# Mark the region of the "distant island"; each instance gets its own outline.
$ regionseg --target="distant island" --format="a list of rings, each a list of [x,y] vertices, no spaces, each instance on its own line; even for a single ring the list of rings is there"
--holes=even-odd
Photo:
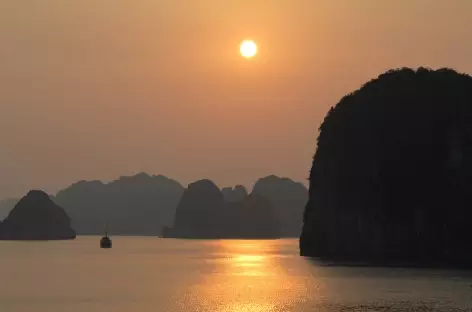
[[[303,210],[308,198],[308,191],[305,186],[292,180],[271,175],[260,179],[256,182],[250,195],[243,186],[237,186],[233,188],[224,188],[220,190],[211,180],[201,180],[189,185],[177,207],[174,227],[167,227],[163,232],[163,237],[182,238],[270,238],[297,237],[301,233]]]
[[[171,226],[174,221],[175,210],[185,188],[178,182],[161,175],[149,175],[143,172],[133,176],[125,176],[108,183],[104,183],[100,181],[80,181],[63,190],[59,191],[53,199],[58,204],[62,206],[71,217],[73,226],[79,234],[103,234],[105,224],[109,225],[110,234],[133,235],[160,235],[164,226]]]
[[[145,173],[140,173],[133,176],[125,176],[105,184],[100,181],[80,181],[58,192],[55,196],[50,195],[51,199],[65,210],[72,220],[72,227],[81,235],[103,235],[105,223],[110,225],[109,230],[111,234],[131,235],[160,235],[163,227],[173,225],[175,209],[185,188],[179,183],[161,175],[149,175]],[[6,216],[18,201],[18,199],[7,199],[0,202],[0,215]]]
[[[252,194],[261,196],[263,198],[267,199],[272,206],[277,217],[280,221],[280,237],[298,237],[300,236],[303,223],[303,214],[308,198],[308,190],[302,183],[296,182],[288,178],[280,177],[273,175],[271,175],[258,180],[253,187]]]
[[[163,237],[182,238],[275,238],[280,237],[280,221],[269,201],[257,194],[250,194],[236,200],[229,201],[225,199],[222,191],[210,180],[201,180],[189,185],[184,194],[177,208],[176,215],[176,219],[174,227],[165,229],[163,233]]]
[[[17,203],[0,225],[0,240],[62,240],[73,239],[77,236],[75,232],[71,227],[71,220],[62,208],[55,204],[46,193],[36,190],[31,191]]]
[[[433,70],[422,68],[416,70],[405,68],[386,72],[345,97],[329,111],[321,126],[317,147],[310,175],[309,201],[305,209],[303,232],[300,238],[300,252],[302,256],[318,257],[330,260],[363,261],[367,263],[470,266],[472,262],[472,132],[472,77],[447,69]]]
[[[301,234],[303,210],[308,199],[308,190],[303,184],[272,175],[257,180],[251,192],[241,185],[219,189],[212,181],[206,180],[204,189],[209,191],[199,192],[198,200],[187,200],[189,188],[184,188],[179,182],[161,175],[150,175],[142,172],[133,176],[126,176],[107,183],[99,181],[80,181],[58,192],[55,196],[50,195],[50,199],[65,210],[71,221],[71,226],[81,235],[103,235],[105,223],[109,225],[109,232],[113,235],[185,236],[186,231],[204,226],[198,223],[200,219],[210,216],[208,221],[213,228],[223,227],[224,231],[212,231],[214,237],[288,237],[297,237]],[[13,199],[0,201],[0,214],[7,215],[19,200]],[[194,232],[197,238],[202,236],[203,231],[199,230]],[[201,185],[203,181],[198,181],[189,185]],[[189,219],[192,224],[187,224],[185,219]],[[259,230],[251,230],[251,226]]]

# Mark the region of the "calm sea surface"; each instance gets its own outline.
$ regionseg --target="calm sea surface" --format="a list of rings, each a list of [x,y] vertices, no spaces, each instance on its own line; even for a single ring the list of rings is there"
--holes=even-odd
[[[122,312],[209,311],[213,312],[286,311],[472,311],[472,273],[457,271],[342,267],[327,266],[299,257],[296,240],[224,240],[220,241],[182,240],[135,237],[113,237],[113,249],[103,250],[98,247],[99,237],[79,237],[76,241],[54,242],[0,242],[0,312],[16,311],[63,312],[69,311],[92,312]]]

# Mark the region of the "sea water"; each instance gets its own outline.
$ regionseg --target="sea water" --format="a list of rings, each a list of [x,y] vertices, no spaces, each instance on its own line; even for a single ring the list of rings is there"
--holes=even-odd
[[[294,239],[270,240],[185,240],[148,237],[117,237],[113,238],[113,249],[99,249],[99,237],[79,237],[73,241],[43,242],[0,242],[0,312],[12,311],[65,312],[71,311],[90,312],[175,312],[179,311],[238,312],[261,311],[275,312],[296,311],[472,311],[472,272],[447,270],[376,268],[327,265],[298,256],[298,242]]]

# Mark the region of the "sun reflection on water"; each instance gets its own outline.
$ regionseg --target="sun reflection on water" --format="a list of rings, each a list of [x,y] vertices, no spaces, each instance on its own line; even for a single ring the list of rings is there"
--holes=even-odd
[[[226,272],[232,275],[239,276],[267,276],[274,275],[276,267],[274,261],[274,256],[267,251],[268,247],[264,245],[265,241],[254,241],[250,243],[243,241],[220,241],[220,243],[225,250],[224,252],[232,255],[224,259],[223,262],[225,262]]]
[[[212,269],[210,274],[198,284],[193,286],[192,296],[202,308],[201,310],[211,310],[217,312],[276,311],[286,311],[291,309],[286,303],[296,304],[304,300],[303,295],[304,281],[290,275],[276,244],[272,241],[258,241],[223,240],[210,242],[215,251],[215,256],[210,263]]]
[[[261,255],[240,255],[234,258],[237,262],[248,263],[260,262],[265,259],[265,257]]]
[[[260,269],[264,266],[264,261],[266,261],[266,257],[259,255],[238,255],[232,258],[234,267],[239,267],[244,269],[244,271],[238,273],[245,275],[267,275],[267,273]]]

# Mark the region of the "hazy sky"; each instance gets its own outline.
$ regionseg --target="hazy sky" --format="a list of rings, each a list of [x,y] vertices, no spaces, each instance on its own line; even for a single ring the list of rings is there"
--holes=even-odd
[[[82,179],[108,180],[142,171],[170,176],[185,184],[201,178],[211,178],[221,186],[242,183],[250,187],[256,178],[273,173],[302,181],[307,177],[315,147],[318,127],[327,110],[345,94],[357,88],[367,80],[390,68],[406,66],[453,67],[462,72],[472,73],[472,0],[401,0],[389,1],[365,0],[92,0],[0,0],[0,197],[17,196],[34,187],[51,192]],[[259,55],[250,61],[239,56],[239,42],[250,37],[258,43]]]

